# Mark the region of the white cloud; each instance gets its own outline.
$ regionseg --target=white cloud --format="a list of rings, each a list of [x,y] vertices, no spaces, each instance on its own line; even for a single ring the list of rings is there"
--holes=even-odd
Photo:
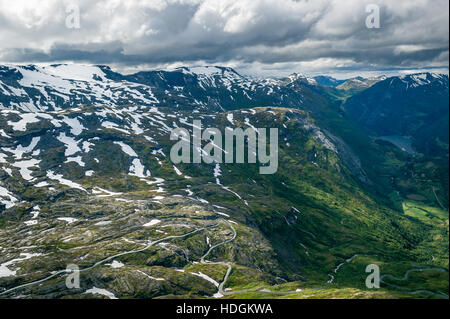
[[[88,0],[69,1],[45,0],[0,0],[0,59],[6,62],[52,62],[68,60],[119,65],[126,68],[142,65],[167,65],[176,63],[189,64],[200,62],[223,64],[237,64],[246,69],[256,65],[261,66],[260,71],[278,65],[281,72],[290,66],[302,67],[313,70],[319,70],[326,66],[333,68],[354,66],[400,67],[448,66],[448,10],[449,4],[447,0],[300,0],[296,1],[288,0],[131,0],[127,1],[109,0],[92,1]],[[365,25],[366,13],[365,8],[368,3],[379,4],[381,11],[381,29],[367,29]],[[79,5],[81,16],[81,29],[65,28],[66,8],[70,3]]]

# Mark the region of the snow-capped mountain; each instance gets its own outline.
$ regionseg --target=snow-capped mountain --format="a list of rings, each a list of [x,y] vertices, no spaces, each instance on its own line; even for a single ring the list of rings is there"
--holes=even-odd
[[[176,106],[180,105],[201,108],[208,107],[226,107],[238,101],[242,103],[249,103],[259,95],[270,95],[276,92],[280,92],[281,81],[259,80],[250,79],[242,76],[230,68],[216,67],[179,68],[171,71],[157,71],[141,72],[126,76],[115,72],[104,66],[72,65],[61,64],[46,66],[0,66],[0,104],[4,108],[33,111],[59,110],[82,105],[119,105],[134,104],[147,106],[166,105]]]
[[[336,87],[341,84],[345,82],[345,80],[339,80],[334,78],[330,76],[315,76],[314,78],[320,85],[332,87]]]
[[[427,73],[421,73],[405,75],[399,77],[398,79],[402,82],[406,84],[406,90],[411,87],[425,86],[430,85],[444,87],[448,87],[449,80],[448,75],[435,73],[425,72]],[[394,83],[391,81],[391,85]]]
[[[285,79],[256,79],[240,75],[234,69],[217,66],[193,67],[183,67],[171,70],[144,71],[129,75],[122,75],[105,66],[56,64],[58,65],[40,66],[33,65],[23,66],[14,66],[8,65],[0,66],[0,107],[26,111],[55,111],[83,105],[100,105],[117,106],[131,104],[147,106],[167,106],[176,108],[203,109],[218,111],[246,106],[307,106],[312,103],[312,98],[307,86],[317,86],[318,84],[314,79],[295,73]]]
[[[328,97],[327,92],[348,97],[348,91],[323,87],[318,81],[299,74],[280,79],[252,79],[225,67],[199,67],[149,71],[124,76],[105,66],[72,65],[14,66],[0,66],[0,297],[78,298],[100,293],[110,298],[129,297],[213,296],[218,297],[242,293],[242,286],[257,287],[262,283],[273,290],[295,295],[310,284],[313,289],[325,285],[325,295],[335,289],[334,282],[357,287],[361,286],[361,275],[341,276],[340,267],[367,265],[366,257],[394,268],[431,260],[440,266],[449,260],[445,252],[445,223],[423,224],[394,209],[409,195],[448,205],[448,179],[440,181],[442,162],[423,165],[392,145],[377,144],[353,123],[356,107],[363,105],[371,120],[383,117],[385,104],[394,110],[417,106],[417,118],[425,121],[427,109],[440,112],[441,98],[448,96],[448,77],[425,74],[385,79],[353,96],[343,105]],[[203,127],[216,127],[223,132],[230,128],[278,128],[279,169],[273,176],[259,175],[258,165],[248,163],[174,164],[170,159],[171,146],[170,133],[174,128],[184,128],[191,133],[194,119],[201,119]],[[78,264],[84,272],[80,289],[66,289],[63,283],[66,264]],[[432,176],[432,184],[417,184],[415,176]],[[411,120],[411,113],[396,112],[398,123]],[[348,294],[355,297],[369,292],[352,288]],[[405,292],[386,289],[388,298]],[[428,139],[439,138],[438,132],[429,132]],[[413,96],[415,101],[405,100],[405,91]],[[431,282],[431,296],[439,296]],[[374,157],[387,164],[372,163]],[[439,113],[443,124],[449,121]],[[408,254],[404,254],[404,247],[410,247]],[[394,199],[386,194],[397,194]]]
[[[344,106],[349,116],[363,126],[381,136],[397,135],[413,137],[415,146],[423,152],[436,151],[436,148],[442,148],[441,151],[447,151],[442,143],[448,145],[449,85],[449,79],[447,75],[430,73],[421,73],[388,78],[375,84],[369,88],[349,98]]]
[[[142,105],[152,105],[158,102],[150,87],[124,80],[116,81],[109,79],[101,67],[78,65],[56,65],[40,67],[31,65],[32,66],[0,66],[0,101],[3,107],[28,111],[35,111],[58,110],[81,105],[122,105],[133,101]]]
[[[370,87],[376,83],[385,80],[387,77],[383,75],[381,76],[372,77],[364,78],[359,76],[357,77],[351,78],[336,86],[338,89],[347,90],[356,90],[358,91],[366,89]]]

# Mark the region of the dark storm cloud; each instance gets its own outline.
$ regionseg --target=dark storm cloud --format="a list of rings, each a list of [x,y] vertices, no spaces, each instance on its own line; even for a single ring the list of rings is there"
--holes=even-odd
[[[366,67],[366,68],[448,66],[448,0],[402,0],[398,1],[378,0],[365,1],[357,0],[316,0],[312,1],[270,0],[243,0],[239,1],[223,0],[182,0],[122,1],[105,0],[96,2],[86,1],[28,1],[16,0],[13,5],[8,1],[0,0],[0,61],[17,62],[47,62],[70,61],[134,66],[144,64],[154,65],[181,62],[232,63],[251,70],[251,65],[272,65],[273,70],[294,67],[304,67],[308,69]],[[377,4],[381,12],[379,29],[366,29],[366,4]],[[66,7],[71,4],[77,4],[81,12],[80,29],[68,29],[65,23],[67,16]]]

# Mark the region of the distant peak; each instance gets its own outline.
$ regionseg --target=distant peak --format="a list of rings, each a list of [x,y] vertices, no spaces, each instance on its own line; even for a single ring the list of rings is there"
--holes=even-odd
[[[316,85],[318,84],[316,80],[316,79],[308,77],[301,73],[294,73],[290,75],[287,77],[288,81],[292,83],[295,82],[299,81],[302,82],[312,85]]]
[[[230,67],[216,66],[212,66],[206,65],[208,66],[201,66],[185,67],[185,66],[175,69],[183,72],[193,74],[206,76],[221,75],[228,73],[234,74],[235,75],[240,76],[240,74]]]
[[[433,83],[440,83],[445,85],[446,83],[448,86],[448,76],[444,74],[435,73],[431,72],[421,72],[423,73],[406,74],[398,77],[399,80],[406,83],[414,87],[423,85],[427,85]]]
[[[306,79],[306,76],[304,74],[295,72],[293,73],[292,74],[288,76],[288,78],[293,80],[302,79]]]

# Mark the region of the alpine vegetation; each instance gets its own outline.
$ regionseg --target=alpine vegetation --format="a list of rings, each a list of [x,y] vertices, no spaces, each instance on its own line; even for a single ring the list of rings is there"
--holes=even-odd
[[[151,299],[152,311],[161,299],[176,299],[169,308],[164,301],[164,314],[207,316],[262,313],[284,318],[285,306],[265,299],[449,299],[449,127],[448,0],[373,1],[211,0],[132,1],[102,0],[100,5],[86,1],[0,1],[0,304],[5,299]],[[197,299],[225,299],[213,304]],[[243,303],[234,299],[261,300]]]
[[[269,128],[269,154],[267,154],[267,129],[251,126],[245,129],[226,127],[224,137],[224,144],[222,132],[217,128],[206,128],[202,133],[202,125],[201,120],[194,120],[192,125],[193,129],[192,139],[190,132],[184,128],[176,128],[171,131],[170,140],[180,140],[172,146],[170,153],[170,159],[174,164],[183,163],[199,163],[203,162],[208,164],[215,163],[235,163],[245,163],[254,164],[258,162],[262,164],[259,168],[259,174],[273,174],[277,172],[278,166],[278,128]],[[210,141],[205,145],[202,149],[202,141]],[[245,156],[245,148],[247,145],[247,156]],[[191,144],[192,146],[192,157],[191,154]]]

